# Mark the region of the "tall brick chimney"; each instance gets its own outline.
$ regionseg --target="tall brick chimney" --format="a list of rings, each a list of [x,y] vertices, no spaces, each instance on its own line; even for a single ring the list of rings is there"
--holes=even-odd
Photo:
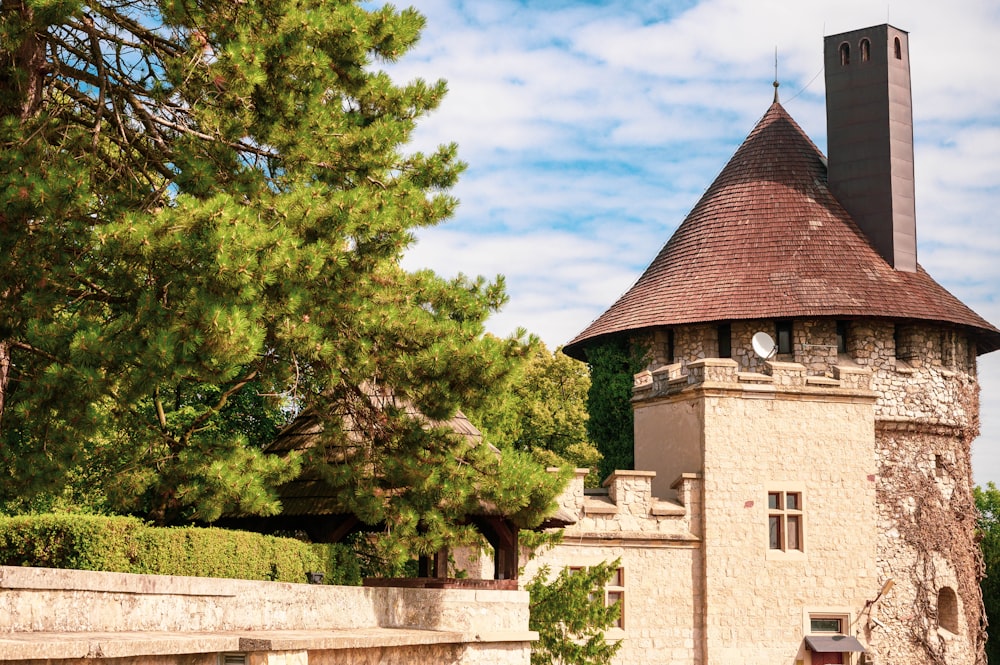
[[[914,191],[912,113],[907,33],[887,24],[825,37],[825,69],[828,139],[828,176],[830,189],[886,261],[897,270],[915,272],[917,263]]]

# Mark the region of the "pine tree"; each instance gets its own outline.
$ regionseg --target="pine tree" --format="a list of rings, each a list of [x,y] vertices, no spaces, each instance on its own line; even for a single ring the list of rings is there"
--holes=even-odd
[[[606,605],[603,590],[620,564],[619,560],[580,569],[564,568],[551,580],[549,567],[543,566],[526,586],[530,596],[530,628],[539,632],[539,640],[532,645],[531,665],[607,665],[621,647],[622,641],[606,642],[605,631],[615,625],[621,615],[621,607],[617,604]]]
[[[445,418],[502,379],[521,343],[483,338],[483,320],[506,301],[502,280],[443,279],[429,272],[405,272],[397,264],[415,229],[436,224],[450,216],[457,202],[447,194],[463,167],[452,144],[429,154],[404,151],[416,121],[439,104],[446,84],[417,80],[398,86],[377,65],[400,58],[417,40],[424,19],[413,10],[367,9],[356,2],[325,0],[4,0],[0,8],[0,431],[3,495],[25,497],[61,487],[69,473],[91,464],[113,480],[115,508],[171,523],[235,513],[272,513],[279,508],[273,487],[298,473],[302,460],[263,455],[253,432],[233,427],[226,408],[248,396],[276,410],[309,406],[324,414],[328,436],[346,441],[345,416],[367,436],[380,456],[410,469],[395,479],[387,468],[374,488],[368,472],[342,475],[340,484],[370,519],[403,520],[438,539],[448,536],[469,491],[448,485],[470,482],[457,441],[436,429],[414,428],[404,415],[365,404],[364,384],[387,386],[433,420]],[[426,457],[393,455],[393,447],[424,452]],[[385,492],[398,479],[406,491]]]

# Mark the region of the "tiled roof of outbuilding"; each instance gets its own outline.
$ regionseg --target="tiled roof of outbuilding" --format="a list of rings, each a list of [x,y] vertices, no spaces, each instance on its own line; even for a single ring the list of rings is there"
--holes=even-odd
[[[980,353],[1000,348],[1000,332],[934,281],[921,267],[914,273],[894,270],[871,245],[827,187],[825,157],[778,102],[774,103],[637,282],[612,306],[563,349],[570,356],[583,359],[585,348],[600,338],[617,333],[656,327],[721,321],[807,317],[866,317],[943,322],[969,327],[977,339]]]
[[[344,509],[341,493],[330,485],[313,469],[306,469],[300,476],[278,487],[278,493],[282,503],[282,516],[333,515],[342,513]],[[363,392],[379,410],[391,406],[405,412],[408,417],[428,427],[440,427],[464,438],[472,445],[484,445],[482,434],[460,410],[447,421],[434,421],[423,415],[412,402],[397,397],[390,391],[377,389],[370,385],[365,385]],[[316,447],[323,437],[324,428],[322,416],[315,408],[308,408],[298,415],[264,450],[269,454],[283,455],[293,451],[304,452]],[[330,445],[326,452],[329,463],[339,463],[356,455],[371,443],[365,433],[357,428],[353,418],[346,416],[342,418],[344,438],[338,445]],[[490,446],[498,455],[499,450]]]

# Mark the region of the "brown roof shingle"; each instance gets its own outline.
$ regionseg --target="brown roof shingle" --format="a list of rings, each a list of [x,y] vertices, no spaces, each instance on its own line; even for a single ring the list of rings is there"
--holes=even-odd
[[[337,515],[345,512],[341,492],[323,480],[315,470],[306,469],[300,476],[278,488],[278,493],[282,503],[282,515],[286,517],[293,516]],[[432,420],[423,415],[412,402],[395,396],[391,391],[378,389],[366,384],[361,391],[376,409],[394,408],[402,410],[410,418],[428,427],[442,427],[464,438],[472,445],[484,445],[482,434],[460,410],[446,421]],[[319,444],[324,432],[323,418],[315,408],[308,408],[298,415],[264,450],[270,454],[283,455],[293,451],[307,451]],[[370,444],[364,432],[357,428],[353,418],[345,415],[341,419],[345,439],[325,451],[331,463],[340,462],[351,457]],[[498,449],[489,446],[498,454]]]
[[[879,255],[827,187],[825,157],[778,103],[774,103],[637,282],[614,304],[563,349],[568,355],[583,359],[585,347],[607,335],[653,327],[719,321],[803,317],[871,317],[946,322],[970,328],[977,339],[980,353],[1000,348],[1000,331],[959,301],[919,267],[916,273],[896,271]]]

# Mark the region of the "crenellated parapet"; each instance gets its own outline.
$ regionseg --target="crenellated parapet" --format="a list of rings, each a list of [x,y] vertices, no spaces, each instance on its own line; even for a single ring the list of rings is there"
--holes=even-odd
[[[852,364],[834,365],[830,375],[811,375],[805,365],[796,362],[766,361],[761,372],[740,371],[738,361],[731,359],[708,358],[682,364],[676,363],[641,372],[634,376],[633,403],[677,394],[695,387],[726,388],[761,392],[766,391],[821,392],[832,395],[838,392],[855,392],[870,393],[872,373],[870,369]]]
[[[672,483],[677,496],[672,499],[653,496],[652,481],[657,473],[649,471],[615,470],[604,482],[601,489],[584,488],[584,481],[589,469],[578,469],[559,499],[561,519],[572,523],[565,529],[565,539],[593,539],[603,541],[611,539],[639,539],[683,546],[697,543],[701,531],[699,522],[702,482],[700,473],[684,473]]]

